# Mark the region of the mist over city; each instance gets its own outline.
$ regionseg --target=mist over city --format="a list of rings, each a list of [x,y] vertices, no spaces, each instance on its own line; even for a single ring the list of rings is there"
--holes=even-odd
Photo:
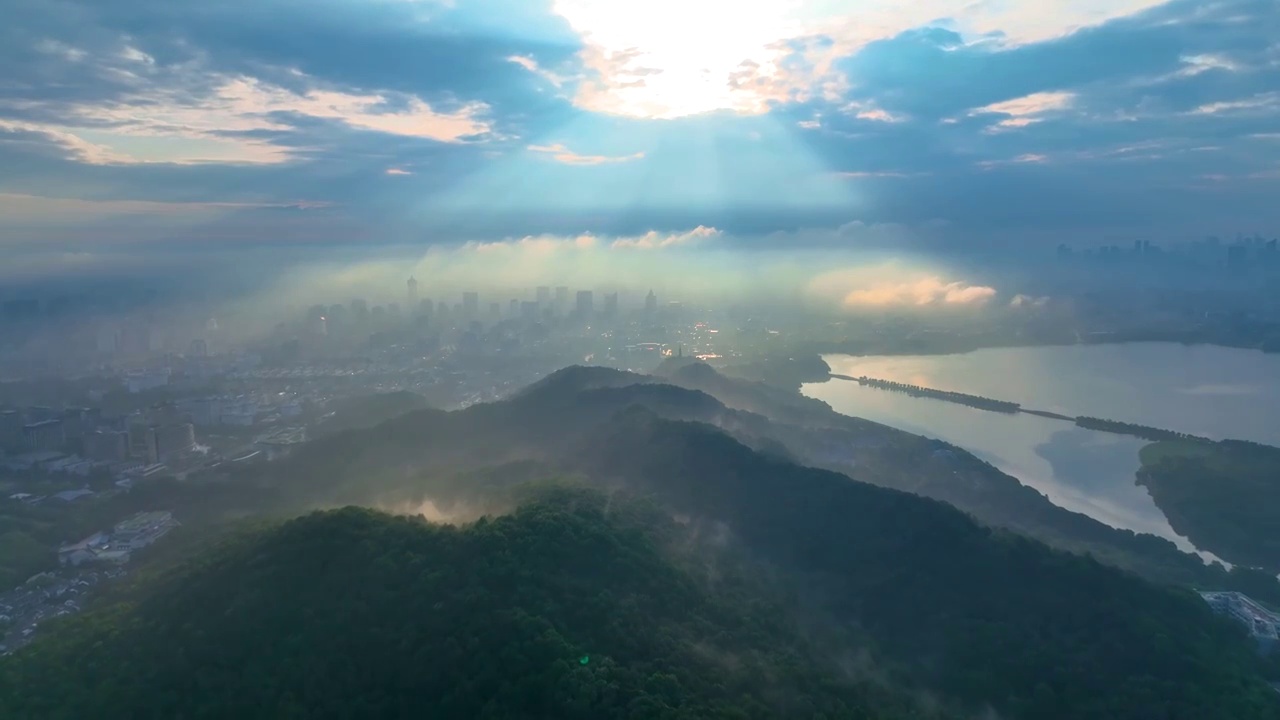
[[[350,0],[172,3],[149,0],[0,0],[0,716],[18,718],[720,718],[1280,720],[1280,7],[1272,0],[1048,0],[1034,4],[866,0]]]

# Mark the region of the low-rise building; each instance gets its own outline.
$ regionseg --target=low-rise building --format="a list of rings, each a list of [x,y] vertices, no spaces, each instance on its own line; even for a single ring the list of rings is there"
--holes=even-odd
[[[60,547],[58,551],[58,557],[60,565],[76,567],[86,563],[96,561],[98,553],[107,548],[109,541],[107,533],[100,531],[78,542]]]
[[[155,511],[139,513],[115,525],[111,534],[111,543],[113,547],[130,551],[136,550],[154,543],[179,525],[169,511]]]
[[[285,428],[258,439],[255,443],[255,447],[266,455],[268,460],[274,460],[289,456],[298,447],[305,443],[307,438],[305,428],[298,427],[296,428]]]
[[[1280,641],[1280,616],[1268,610],[1244,594],[1237,592],[1200,592],[1201,596],[1215,612],[1228,616],[1244,625],[1250,634],[1266,648]]]

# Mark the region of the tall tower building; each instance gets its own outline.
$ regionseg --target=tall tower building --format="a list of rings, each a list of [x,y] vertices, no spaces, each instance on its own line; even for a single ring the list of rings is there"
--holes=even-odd
[[[594,311],[593,293],[589,290],[586,290],[577,292],[575,312],[578,317],[584,319],[590,318]]]
[[[656,312],[657,308],[657,299],[653,290],[650,290],[645,299],[644,311],[648,314],[652,314]]]
[[[415,278],[411,276],[407,282],[407,300],[406,307],[410,313],[416,312],[418,305],[418,283]]]
[[[614,293],[609,293],[604,296],[604,305],[603,312],[606,317],[611,318],[616,317],[618,313],[618,292],[612,292]]]

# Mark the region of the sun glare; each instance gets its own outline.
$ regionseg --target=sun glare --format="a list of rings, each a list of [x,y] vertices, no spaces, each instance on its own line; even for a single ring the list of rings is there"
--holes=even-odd
[[[776,80],[776,62],[784,52],[778,42],[795,34],[794,10],[799,4],[793,1],[745,4],[736,0],[556,0],[555,8],[583,38],[586,45],[582,58],[589,77],[579,86],[576,101],[583,108],[636,117],[673,118],[726,109],[746,113],[763,112]]]

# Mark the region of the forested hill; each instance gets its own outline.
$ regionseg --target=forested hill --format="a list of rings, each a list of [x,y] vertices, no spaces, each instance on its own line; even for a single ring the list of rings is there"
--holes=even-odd
[[[330,436],[345,431],[372,427],[393,418],[418,410],[430,407],[427,399],[420,395],[406,391],[394,392],[355,396],[341,400],[332,407],[328,416],[322,419],[312,433],[314,437]]]
[[[551,488],[513,514],[458,529],[351,508],[307,516],[263,533],[238,539],[144,588],[135,604],[84,615],[52,637],[0,663],[0,704],[5,718],[57,719],[142,718],[529,718],[603,720],[614,718],[940,718],[943,712],[923,710],[909,694],[842,670],[830,656],[815,657],[813,649],[728,561],[719,565],[715,584],[709,583],[705,565],[671,549],[688,542],[690,533],[650,506],[567,488]]]
[[[574,717],[580,705],[548,705],[589,665],[564,670],[550,652],[513,654],[498,641],[532,631],[519,619],[529,615],[560,646],[595,657],[603,646],[617,667],[596,689],[610,698],[657,673],[679,679],[679,701],[635,717],[743,717],[817,717],[813,712],[782,712],[777,703],[799,694],[832,717],[863,702],[905,718],[893,698],[874,699],[867,687],[853,695],[825,675],[833,664],[868,672],[906,693],[918,689],[969,714],[1041,720],[1111,719],[1280,720],[1280,697],[1268,686],[1275,664],[1257,657],[1239,625],[1215,616],[1191,590],[1160,587],[1117,569],[978,522],[948,504],[799,465],[769,446],[770,420],[727,407],[706,393],[596,370],[570,369],[511,400],[450,413],[424,410],[308,445],[290,459],[208,483],[186,483],[167,498],[186,514],[288,513],[341,503],[416,509],[428,500],[445,513],[504,512],[519,504],[529,481],[563,474],[602,491],[644,495],[660,514],[600,514],[607,531],[569,511],[565,532],[534,521],[555,510],[531,510],[457,531],[383,518],[371,525],[398,529],[348,532],[333,518],[368,518],[357,511],[313,517],[206,557],[101,625],[50,634],[2,665],[11,699],[37,716],[120,705],[124,718],[147,697],[146,686],[164,690],[161,717],[211,717],[258,708],[312,718],[313,702],[335,702],[341,716],[388,717],[427,701],[415,682],[463,705],[426,705],[429,717],[487,717],[479,696],[536,697],[527,717]],[[716,552],[672,555],[668,516],[687,521],[694,537],[712,538]],[[181,704],[227,687],[243,697],[202,715]],[[627,646],[616,629],[602,635],[579,623],[616,615],[640,645]],[[705,648],[748,675],[723,678],[697,664]],[[333,672],[332,685],[357,698],[386,697],[365,714],[325,693]],[[450,635],[414,629],[446,608]],[[736,581],[726,582],[723,552],[743,562]],[[800,662],[814,648],[796,637],[821,639],[818,663]],[[776,645],[785,657],[743,662]],[[751,689],[746,706],[716,704]],[[397,676],[364,668],[415,667]],[[513,705],[501,705],[490,717],[507,717]],[[692,581],[715,579],[714,593]],[[110,661],[118,652],[125,680]],[[504,679],[491,677],[494,656]]]
[[[651,493],[684,514],[713,519],[732,529],[744,545],[774,566],[796,572],[796,584],[816,590],[810,600],[833,618],[863,628],[879,653],[912,668],[928,686],[977,706],[985,702],[1017,718],[1197,718],[1280,717],[1276,694],[1256,679],[1259,666],[1237,628],[1222,626],[1193,592],[1163,589],[1087,558],[1051,550],[1038,542],[984,526],[942,503],[851,481],[840,475],[767,458],[706,425],[662,419],[640,408],[623,414],[594,441],[594,472],[621,479],[638,491]]]

